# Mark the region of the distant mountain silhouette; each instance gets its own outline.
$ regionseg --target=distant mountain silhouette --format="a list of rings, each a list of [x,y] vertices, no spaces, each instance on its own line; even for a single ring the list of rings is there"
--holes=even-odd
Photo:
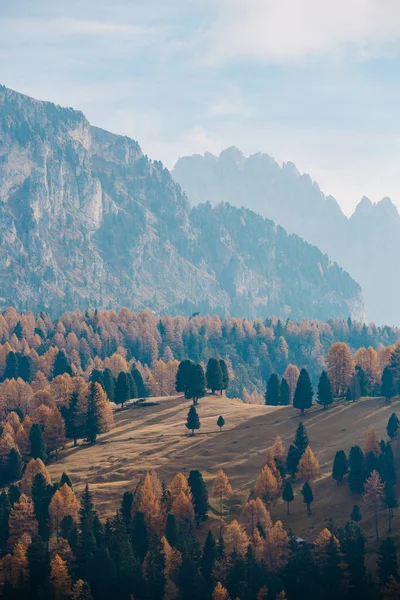
[[[400,293],[400,278],[397,274],[400,257],[400,217],[396,207],[388,197],[373,205],[367,198],[363,198],[350,220],[343,214],[336,200],[331,196],[325,196],[309,175],[300,174],[292,162],[285,163],[281,166],[269,155],[258,153],[246,158],[239,149],[232,147],[223,151],[218,158],[209,153],[181,158],[177,163],[172,175],[187,193],[191,205],[208,200],[213,206],[220,202],[229,202],[236,206],[245,206],[278,223],[289,232],[297,234],[307,241],[316,245],[349,272],[361,285],[366,306],[367,317],[375,322],[400,325],[400,312],[397,304]]]

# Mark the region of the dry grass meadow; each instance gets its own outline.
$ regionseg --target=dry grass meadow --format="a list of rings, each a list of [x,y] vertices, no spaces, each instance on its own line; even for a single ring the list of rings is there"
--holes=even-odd
[[[140,407],[132,406],[115,413],[116,426],[112,431],[99,437],[96,446],[68,447],[62,452],[58,461],[50,464],[49,469],[54,480],[64,471],[68,472],[79,494],[87,482],[93,493],[97,508],[102,517],[115,513],[124,491],[133,489],[146,472],[154,469],[167,484],[179,470],[188,476],[190,469],[200,469],[211,491],[212,480],[220,467],[226,472],[235,493],[227,504],[227,518],[237,517],[263,464],[266,451],[279,433],[287,449],[292,441],[301,416],[291,407],[273,407],[249,405],[225,397],[209,396],[199,401],[198,410],[202,428],[192,437],[184,427],[190,402],[180,397],[156,399],[156,404]],[[373,527],[371,515],[361,498],[351,494],[346,483],[338,487],[330,476],[334,454],[339,448],[349,451],[351,446],[357,444],[363,447],[368,427],[373,423],[379,438],[387,439],[386,426],[390,414],[399,409],[399,400],[388,406],[380,398],[366,398],[354,403],[339,403],[324,411],[321,407],[315,405],[303,418],[310,440],[310,444],[320,462],[321,472],[319,479],[313,484],[314,493],[313,516],[307,517],[300,493],[301,482],[294,482],[295,497],[290,516],[286,517],[286,506],[278,499],[270,508],[273,518],[282,520],[286,528],[291,528],[295,534],[308,538],[314,537],[325,525],[331,515],[339,526],[348,520],[353,504],[359,503],[365,520],[361,524],[369,538],[373,539]],[[383,536],[386,529],[386,511],[382,510],[380,527]],[[219,414],[224,417],[226,424],[221,433],[216,423]],[[211,509],[211,525],[218,518]],[[394,528],[400,535],[400,525],[394,520]],[[400,451],[394,447],[397,456]]]

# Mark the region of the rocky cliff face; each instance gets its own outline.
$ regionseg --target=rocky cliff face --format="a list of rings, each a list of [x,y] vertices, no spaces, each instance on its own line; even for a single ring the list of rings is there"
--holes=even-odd
[[[19,309],[45,309],[55,313],[76,307],[125,305],[134,309],[146,307],[158,312],[191,312],[197,310],[252,317],[279,314],[297,318],[362,317],[363,309],[359,287],[349,276],[314,248],[249,211],[238,210],[226,205],[213,209],[208,205],[191,210],[184,194],[161,163],[149,161],[135,141],[92,127],[80,112],[37,101],[2,87],[0,93],[0,306],[12,304]]]
[[[268,155],[259,153],[246,158],[237,148],[229,148],[216,157],[209,153],[181,158],[172,174],[187,193],[191,204],[208,201],[214,206],[221,202],[228,201],[236,206],[245,206],[275,221],[289,232],[298,234],[304,239],[320,248],[341,265],[360,283],[366,303],[367,317],[377,323],[400,324],[400,317],[397,300],[400,294],[400,279],[395,276],[400,249],[400,216],[394,204],[387,198],[374,205],[366,198],[361,201],[353,216],[349,219],[344,215],[333,196],[325,196],[309,175],[301,175],[293,163],[284,163],[281,167]]]

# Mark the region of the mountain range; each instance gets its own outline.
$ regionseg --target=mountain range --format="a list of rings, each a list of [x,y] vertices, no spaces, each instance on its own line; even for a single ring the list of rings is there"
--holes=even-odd
[[[226,202],[213,207],[207,202],[191,208],[183,191],[160,162],[149,160],[142,152],[137,142],[92,126],[81,112],[39,101],[1,86],[0,96],[0,308],[12,304],[18,309],[46,310],[53,314],[69,309],[93,306],[118,308],[125,305],[132,309],[147,308],[159,313],[188,314],[197,311],[252,318],[276,315],[298,318],[364,317],[360,286],[343,270],[318,249],[247,208],[237,208]]]
[[[186,192],[190,202],[194,205],[200,202],[208,201],[214,206],[221,202],[228,202],[235,206],[245,206],[276,222],[290,232],[317,246],[345,269],[361,285],[366,306],[367,318],[378,323],[400,325],[398,299],[400,295],[400,279],[397,275],[400,252],[400,217],[397,209],[390,199],[386,198],[375,204],[364,196],[350,219],[345,216],[335,198],[325,195],[308,174],[300,174],[293,162],[287,162],[281,166],[271,157],[266,154],[258,153],[247,157],[234,146],[225,150],[217,157],[209,153],[180,158],[171,174]]]

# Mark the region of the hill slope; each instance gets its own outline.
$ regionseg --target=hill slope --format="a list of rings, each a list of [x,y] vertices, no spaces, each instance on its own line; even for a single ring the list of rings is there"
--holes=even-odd
[[[350,219],[343,214],[336,200],[331,196],[325,196],[309,175],[300,173],[292,162],[285,163],[281,166],[270,156],[259,153],[246,157],[235,147],[222,151],[219,157],[209,154],[180,158],[172,174],[187,193],[191,204],[208,201],[213,205],[227,201],[236,206],[244,206],[272,219],[291,233],[296,233],[309,242],[316,245],[346,269],[361,284],[366,304],[368,318],[378,323],[400,324],[396,299],[400,292],[400,281],[392,275],[397,269],[397,258],[400,253],[400,216],[394,204],[387,198],[376,204],[364,197]]]
[[[191,469],[200,469],[211,491],[211,481],[221,467],[227,473],[235,493],[229,504],[232,518],[237,517],[251,490],[262,467],[266,452],[279,432],[287,451],[301,418],[292,407],[276,407],[247,405],[237,400],[218,397],[206,397],[201,400],[197,409],[201,423],[201,430],[191,437],[185,428],[186,416],[190,402],[180,398],[161,398],[157,406],[130,409],[116,413],[116,428],[100,437],[97,446],[72,448],[63,452],[61,461],[48,467],[52,476],[59,478],[64,470],[70,474],[77,490],[81,491],[86,483],[90,485],[98,508],[103,515],[114,513],[124,491],[134,489],[139,479],[149,470],[155,470],[168,484],[177,472],[181,471],[187,476]],[[379,439],[387,439],[385,428],[390,414],[400,407],[399,400],[388,406],[383,399],[369,398],[353,403],[338,403],[326,411],[316,405],[303,419],[313,449],[320,463],[321,471],[319,480],[313,484],[315,499],[312,518],[307,518],[300,491],[301,483],[295,482],[296,497],[289,517],[286,516],[286,507],[278,500],[271,509],[272,516],[282,520],[286,528],[292,527],[296,535],[313,536],[326,526],[326,521],[331,515],[340,524],[348,520],[354,503],[361,504],[365,520],[362,524],[369,534],[373,527],[370,513],[357,495],[350,493],[346,483],[338,487],[330,476],[335,452],[341,448],[348,452],[353,444],[363,446],[369,425],[374,425]],[[221,433],[216,425],[217,418],[221,413],[227,422]],[[382,531],[386,526],[386,519],[381,517]]]
[[[191,212],[184,194],[161,163],[149,161],[135,141],[92,127],[80,112],[37,101],[7,89],[0,88],[0,274],[2,281],[0,307],[11,303],[19,309],[46,309],[56,313],[74,307],[105,306],[153,309],[157,312],[188,313],[198,310],[251,317],[278,314],[299,318],[363,317],[363,306],[359,287],[349,276],[320,252],[295,236],[291,236],[253,213],[226,206],[213,210],[208,206]]]

